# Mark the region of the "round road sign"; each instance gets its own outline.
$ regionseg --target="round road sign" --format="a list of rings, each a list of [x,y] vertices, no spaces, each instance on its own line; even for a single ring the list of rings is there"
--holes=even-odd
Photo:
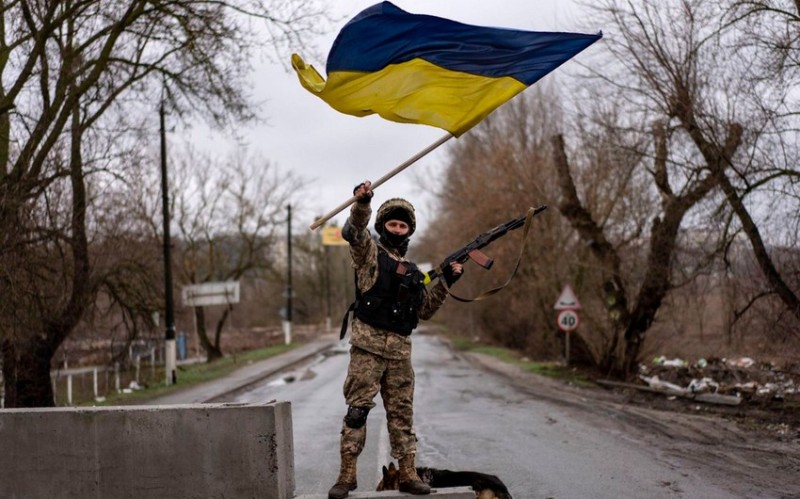
[[[578,315],[576,311],[569,309],[560,311],[557,317],[557,324],[560,329],[565,332],[570,332],[575,330],[578,326],[580,321]]]

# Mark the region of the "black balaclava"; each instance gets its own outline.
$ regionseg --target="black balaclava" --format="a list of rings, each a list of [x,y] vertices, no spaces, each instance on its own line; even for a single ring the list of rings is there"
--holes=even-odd
[[[415,212],[413,205],[404,199],[398,198],[393,198],[383,203],[378,210],[374,227],[380,237],[379,241],[382,245],[395,250],[402,256],[406,254],[408,247],[410,237],[415,230],[416,226]],[[385,227],[385,223],[390,220],[400,220],[408,224],[409,230],[406,235],[400,236],[390,233]]]

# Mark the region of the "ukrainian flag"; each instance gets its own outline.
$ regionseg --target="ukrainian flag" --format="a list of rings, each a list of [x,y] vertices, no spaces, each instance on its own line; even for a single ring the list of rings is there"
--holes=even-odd
[[[328,82],[310,65],[306,65],[299,55],[293,53],[292,64],[303,86],[342,113],[363,116],[375,113],[390,121],[426,124],[444,129],[457,137],[481,121],[496,108],[599,39],[603,34],[540,32],[473,26],[434,16],[410,14],[387,1],[365,9],[346,24],[335,40],[327,60]]]

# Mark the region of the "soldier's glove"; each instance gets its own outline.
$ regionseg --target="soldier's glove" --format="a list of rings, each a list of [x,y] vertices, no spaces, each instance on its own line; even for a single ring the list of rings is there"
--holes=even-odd
[[[359,197],[357,198],[357,202],[362,203],[369,203],[374,195],[373,191],[370,190],[365,197]],[[353,191],[353,195],[355,196],[357,191],[363,186],[366,185],[362,182],[354,187]]]
[[[463,268],[461,273],[457,274],[454,273],[452,267],[448,264],[445,266],[443,266],[442,273],[446,283],[449,288],[463,275]]]

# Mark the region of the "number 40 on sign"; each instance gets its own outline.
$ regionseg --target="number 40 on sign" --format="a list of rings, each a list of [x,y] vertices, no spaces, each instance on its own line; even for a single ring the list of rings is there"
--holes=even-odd
[[[578,328],[579,322],[579,315],[573,310],[568,309],[560,311],[557,317],[557,322],[558,326],[561,330],[565,332],[569,332],[573,331]]]

